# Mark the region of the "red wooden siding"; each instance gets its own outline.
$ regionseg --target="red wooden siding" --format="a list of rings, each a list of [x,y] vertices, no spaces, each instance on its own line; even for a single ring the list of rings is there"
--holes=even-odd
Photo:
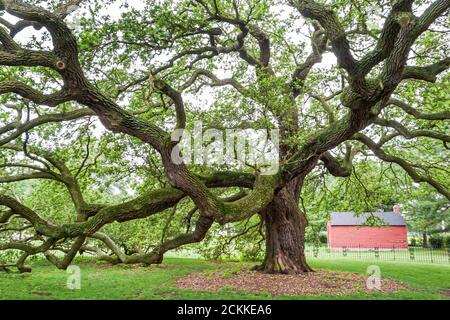
[[[329,246],[333,248],[352,247],[359,248],[408,248],[407,235],[407,228],[404,226],[386,226],[380,227],[358,226],[332,226],[328,225],[327,228]]]

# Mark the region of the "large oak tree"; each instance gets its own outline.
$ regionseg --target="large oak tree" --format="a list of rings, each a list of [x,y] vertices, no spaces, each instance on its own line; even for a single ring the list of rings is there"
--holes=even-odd
[[[31,255],[42,254],[59,268],[67,268],[78,252],[89,251],[112,263],[161,263],[166,252],[202,240],[214,224],[227,225],[259,216],[263,223],[266,246],[265,259],[259,270],[290,273],[311,271],[304,256],[304,239],[308,218],[299,202],[305,180],[312,171],[324,167],[331,176],[351,177],[353,164],[370,155],[399,166],[417,183],[429,184],[438,193],[449,199],[448,183],[449,75],[446,71],[450,67],[448,15],[450,0],[338,1],[207,0],[153,1],[28,1],[0,0],[0,126],[1,173],[0,250],[16,250],[22,252],[16,264],[20,271],[30,271],[25,262]],[[175,129],[191,129],[196,120],[202,120],[205,127],[224,129],[229,128],[280,129],[279,171],[273,175],[264,175],[256,167],[206,166],[174,163],[171,154],[178,144],[170,138]],[[149,251],[126,252],[103,230],[110,224],[148,218],[159,214],[164,237]],[[67,193],[74,207],[59,203],[57,219],[47,218],[46,211],[54,210],[55,203],[41,187],[42,199],[27,200],[17,193],[17,182],[44,180],[65,187],[51,192]],[[138,194],[124,201],[96,198],[103,183],[118,181]],[[187,227],[174,236],[165,234],[170,219],[180,206],[189,209],[185,220]],[[71,219],[64,211],[76,213]],[[99,129],[97,119],[105,129]]]

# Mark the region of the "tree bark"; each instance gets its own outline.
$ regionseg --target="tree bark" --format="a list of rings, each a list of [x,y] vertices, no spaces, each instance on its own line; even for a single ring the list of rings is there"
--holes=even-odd
[[[305,231],[307,224],[305,213],[300,210],[297,202],[301,181],[296,181],[280,191],[275,196],[273,201],[261,214],[265,224],[266,248],[264,263],[260,266],[256,267],[257,270],[269,273],[273,273],[294,274],[313,271],[311,267],[307,264],[304,251],[305,243]]]

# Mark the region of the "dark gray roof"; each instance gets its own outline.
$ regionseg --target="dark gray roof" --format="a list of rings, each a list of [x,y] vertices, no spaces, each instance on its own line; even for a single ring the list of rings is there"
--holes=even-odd
[[[350,212],[335,212],[331,214],[330,225],[335,226],[354,226],[365,225],[366,220],[371,216],[373,216],[381,219],[384,224],[392,226],[406,226],[405,221],[400,213],[388,212],[383,212],[365,213],[357,214]]]

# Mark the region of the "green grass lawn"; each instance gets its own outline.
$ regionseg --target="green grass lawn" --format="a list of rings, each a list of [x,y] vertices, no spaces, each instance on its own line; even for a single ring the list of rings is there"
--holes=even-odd
[[[400,281],[408,285],[411,289],[395,293],[377,293],[335,297],[331,296],[309,297],[274,297],[262,294],[258,295],[224,289],[216,293],[186,290],[181,290],[174,288],[174,278],[197,271],[222,269],[231,270],[238,268],[249,268],[252,264],[245,263],[235,264],[209,262],[197,259],[167,258],[163,265],[146,268],[138,268],[130,266],[118,266],[112,267],[83,260],[78,260],[76,264],[81,268],[81,290],[72,291],[66,288],[67,273],[57,269],[43,261],[35,263],[33,273],[29,274],[5,273],[0,273],[0,299],[223,299],[363,299],[450,299],[442,293],[450,288],[450,266],[412,263],[390,262],[376,262],[381,270],[382,276]],[[310,264],[317,269],[354,272],[365,274],[368,266],[375,263],[334,259],[310,259]]]

